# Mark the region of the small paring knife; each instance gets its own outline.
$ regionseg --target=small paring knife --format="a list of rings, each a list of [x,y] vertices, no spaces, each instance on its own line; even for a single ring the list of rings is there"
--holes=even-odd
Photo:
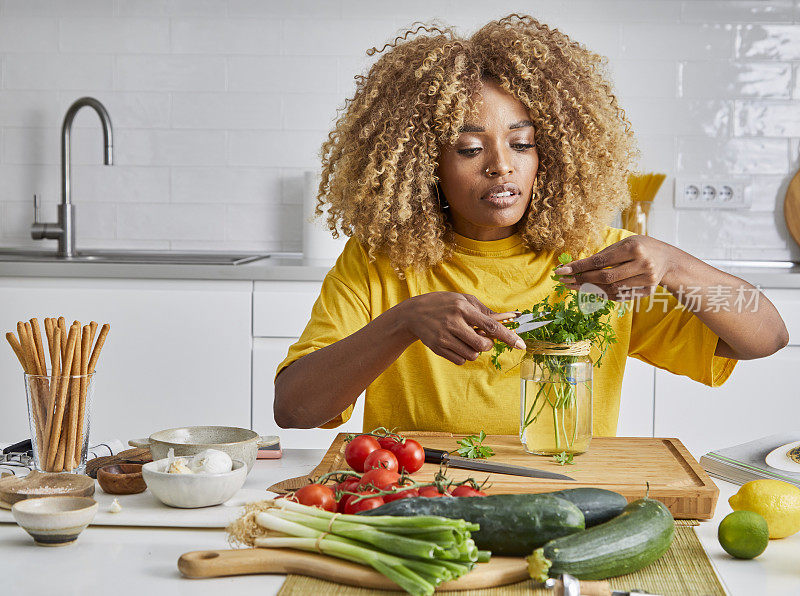
[[[455,456],[444,450],[424,448],[426,463],[445,464],[451,467],[493,473],[539,478],[566,480],[574,481],[574,478],[560,474],[522,466],[511,465]]]

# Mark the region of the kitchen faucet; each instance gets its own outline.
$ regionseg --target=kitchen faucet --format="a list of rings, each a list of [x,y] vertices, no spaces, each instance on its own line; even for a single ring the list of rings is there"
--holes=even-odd
[[[34,222],[31,228],[31,236],[34,240],[49,239],[58,239],[58,256],[69,259],[76,256],[75,245],[75,223],[74,206],[71,201],[70,190],[70,146],[71,130],[74,118],[78,111],[85,106],[91,107],[97,112],[103,128],[104,150],[104,165],[113,165],[113,130],[109,115],[103,104],[93,97],[82,97],[74,102],[66,112],[62,126],[61,145],[61,176],[62,198],[58,208],[58,223],[43,223],[39,221],[39,201],[37,195],[34,195]]]

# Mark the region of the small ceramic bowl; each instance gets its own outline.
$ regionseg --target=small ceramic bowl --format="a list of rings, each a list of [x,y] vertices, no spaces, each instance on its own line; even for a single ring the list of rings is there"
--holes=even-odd
[[[105,466],[97,470],[97,481],[104,492],[111,494],[133,494],[140,493],[146,490],[147,486],[144,481],[142,474],[142,464],[132,464],[122,463]]]
[[[12,508],[12,514],[17,524],[27,531],[34,539],[35,543],[42,546],[60,546],[73,543],[94,518],[98,508],[98,504],[94,499],[86,497],[73,497],[61,496],[28,499],[15,503]]]
[[[166,505],[182,508],[196,508],[217,505],[223,503],[234,496],[244,483],[247,475],[247,466],[242,460],[234,459],[231,471],[217,474],[183,474],[167,473],[165,470],[168,464],[168,459],[162,459],[142,465],[142,475],[147,486],[156,498]]]

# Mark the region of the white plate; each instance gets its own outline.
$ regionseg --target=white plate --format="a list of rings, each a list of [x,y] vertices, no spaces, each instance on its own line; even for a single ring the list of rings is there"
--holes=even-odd
[[[795,462],[786,455],[788,451],[796,447],[800,446],[800,441],[795,441],[795,442],[783,445],[775,449],[768,454],[765,459],[766,464],[774,468],[792,472],[800,473],[800,463]]]

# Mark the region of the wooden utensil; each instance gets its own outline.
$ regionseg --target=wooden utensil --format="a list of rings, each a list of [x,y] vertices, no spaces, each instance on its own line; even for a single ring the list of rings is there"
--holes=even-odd
[[[26,477],[7,477],[0,480],[0,500],[11,505],[19,501],[29,498],[35,498],[49,496],[64,496],[91,497],[95,491],[95,482],[87,476],[73,474],[44,473],[33,470]]]
[[[321,554],[285,549],[247,548],[245,549],[195,551],[183,554],[178,561],[178,569],[184,576],[195,579],[250,574],[293,574],[314,577],[342,584],[365,588],[402,591],[398,585],[371,568]],[[493,557],[488,563],[478,564],[474,570],[456,580],[441,584],[436,590],[460,591],[506,585],[530,579],[525,558],[509,557]],[[588,596],[602,596],[611,595],[608,581],[581,581],[581,594]]]
[[[787,227],[789,231],[796,243],[800,244],[800,169],[790,182],[786,195],[784,203],[784,216]]]
[[[136,463],[143,464],[153,461],[149,448],[136,448],[123,451],[115,455],[98,457],[88,461],[85,470],[86,475],[92,478],[96,478],[99,468],[109,465],[123,463]]]

